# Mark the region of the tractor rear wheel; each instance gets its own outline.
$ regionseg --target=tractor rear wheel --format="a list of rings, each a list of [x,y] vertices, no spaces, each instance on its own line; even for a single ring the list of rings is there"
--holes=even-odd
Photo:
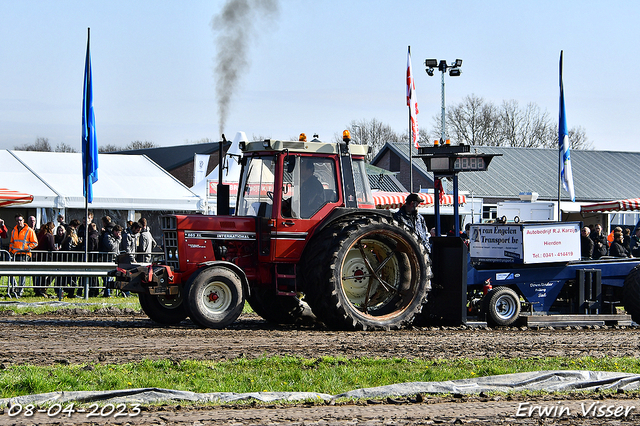
[[[203,327],[220,329],[229,325],[237,319],[243,310],[245,299],[240,276],[229,268],[218,266],[213,266],[202,270],[189,281],[186,297],[187,310],[192,321]]]
[[[507,287],[498,287],[491,290],[484,296],[483,303],[483,311],[486,315],[486,320],[489,326],[508,326],[514,323],[517,319],[520,313],[521,305],[519,297],[515,291]]]
[[[430,262],[423,247],[412,233],[389,218],[379,216],[369,217],[358,216],[348,221],[342,220],[328,227],[315,237],[304,252],[302,263],[302,279],[308,303],[317,317],[328,327],[338,329],[386,330],[397,329],[410,324],[421,309],[426,300],[429,288]]]
[[[138,294],[140,304],[142,309],[149,318],[154,321],[161,324],[170,325],[179,323],[188,317],[187,313],[182,295],[182,293],[174,296],[168,296],[152,295],[145,293]]]
[[[624,306],[627,313],[632,316],[632,318],[636,323],[640,323],[640,265],[633,268],[629,273],[625,279],[623,287],[623,294]]]

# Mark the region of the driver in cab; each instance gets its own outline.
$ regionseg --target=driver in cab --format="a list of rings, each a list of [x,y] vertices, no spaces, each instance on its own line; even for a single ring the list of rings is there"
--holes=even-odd
[[[312,158],[303,158],[300,171],[301,183],[300,202],[301,218],[310,218],[324,203],[324,188],[322,184],[314,174],[315,169],[315,165]]]

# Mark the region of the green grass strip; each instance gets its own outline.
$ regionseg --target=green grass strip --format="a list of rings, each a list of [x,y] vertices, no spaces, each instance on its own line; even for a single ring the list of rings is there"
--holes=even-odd
[[[1,398],[57,391],[93,391],[153,387],[183,390],[201,393],[218,392],[303,391],[337,394],[353,389],[416,381],[440,381],[541,370],[589,370],[640,373],[640,360],[633,358],[571,358],[505,359],[497,358],[477,360],[463,359],[452,360],[360,359],[329,357],[310,359],[296,357],[278,356],[253,359],[241,358],[225,362],[149,360],[119,365],[62,365],[49,367],[26,365],[12,365],[0,371]]]
[[[29,296],[22,297],[18,299],[12,299],[6,298],[0,301],[0,312],[12,311],[19,315],[28,313],[33,314],[44,314],[78,308],[85,309],[89,311],[95,311],[102,308],[111,307],[122,309],[128,308],[138,312],[141,309],[137,295],[132,295],[129,297],[110,297],[108,298],[100,297],[84,299],[79,297],[73,298],[64,297],[60,302],[57,298],[46,299],[37,297]]]

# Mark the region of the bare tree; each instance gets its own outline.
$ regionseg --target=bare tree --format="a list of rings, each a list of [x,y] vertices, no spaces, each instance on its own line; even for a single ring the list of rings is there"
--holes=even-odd
[[[402,141],[402,136],[398,135],[389,125],[385,124],[374,118],[370,120],[362,119],[358,121],[352,120],[350,124],[345,127],[351,132],[351,139],[352,143],[357,144],[368,145],[372,148],[372,152],[366,157],[369,162],[387,142],[396,143]],[[334,135],[334,141],[342,141],[342,133]]]
[[[251,141],[256,142],[265,141],[263,140],[271,139],[271,137],[269,136],[258,135],[252,134],[252,136]],[[298,138],[294,139],[292,140],[298,140],[296,139]]]
[[[568,137],[571,149],[577,149],[584,150],[593,149],[592,143],[587,138],[585,130],[580,126],[574,127],[568,130]],[[558,126],[556,122],[554,125],[548,129],[547,140],[551,141],[549,147],[559,147],[559,137]]]
[[[537,148],[547,146],[549,142],[547,138],[548,130],[552,125],[552,123],[547,112],[541,110],[536,104],[530,103],[522,110],[516,100],[504,101],[500,109],[500,133],[503,140],[501,144],[508,146],[519,147]]]
[[[67,144],[63,142],[62,142],[58,144],[55,149],[55,152],[60,152],[75,153],[77,152],[76,149]]]
[[[484,99],[473,94],[468,96],[459,104],[449,108],[447,111],[447,128],[450,135],[445,135],[445,139],[452,137],[459,143],[474,145],[500,145],[498,122],[499,118],[497,109],[492,103],[486,103]],[[441,139],[441,129],[442,125],[440,116],[434,116],[434,133],[431,135],[436,139]]]
[[[574,149],[592,149],[592,144],[588,140],[585,130],[580,126],[571,128],[568,132],[568,136],[571,148]]]
[[[48,138],[39,137],[33,144],[27,144],[19,146],[15,146],[14,149],[18,151],[30,151],[51,152],[52,150]]]
[[[99,145],[98,149],[99,153],[105,153],[121,151],[123,149],[120,147],[116,146],[112,144],[109,144],[105,145]]]
[[[120,147],[112,144],[103,145],[99,145],[98,149],[99,153],[105,153],[132,150],[154,148],[159,146],[154,143],[149,141],[131,141],[128,145],[124,147]]]
[[[426,127],[422,126],[424,127],[419,127],[419,132],[418,143],[421,147],[430,144],[430,139],[429,132]],[[404,144],[408,143],[410,139],[408,128],[406,131],[399,133],[397,137],[398,137],[397,141]]]
[[[129,143],[123,150],[129,150],[146,149],[158,147],[154,142],[148,141],[141,141],[137,140]]]
[[[552,121],[547,111],[542,111],[535,103],[529,103],[523,108],[514,100],[505,101],[498,107],[473,94],[464,98],[461,103],[448,107],[446,117],[448,134],[457,142],[473,145],[526,147],[533,148],[555,148],[558,144],[557,124]],[[592,144],[587,140],[586,133],[582,127],[575,127],[569,130],[569,139],[573,149],[588,149]],[[435,125],[432,137],[438,140],[441,136],[441,125],[440,116],[434,116],[433,120]]]
[[[184,144],[186,145],[195,144],[202,144],[209,143],[218,142],[218,140],[214,140],[206,137],[199,140],[193,141],[185,140]]]

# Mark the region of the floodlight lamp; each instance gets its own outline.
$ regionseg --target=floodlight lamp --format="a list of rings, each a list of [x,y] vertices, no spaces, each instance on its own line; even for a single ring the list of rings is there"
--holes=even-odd
[[[455,63],[455,67],[460,67],[462,64],[462,59],[456,59]]]
[[[446,72],[447,66],[447,64],[445,60],[441,60],[439,63],[438,67],[439,71],[444,72]]]
[[[429,76],[433,76],[434,74],[434,69],[432,68],[428,68],[426,71]]]
[[[450,77],[459,76],[461,75],[461,71],[458,69],[451,69],[449,73]]]
[[[434,68],[438,66],[438,60],[436,59],[426,59],[425,62],[425,66],[430,68]]]

